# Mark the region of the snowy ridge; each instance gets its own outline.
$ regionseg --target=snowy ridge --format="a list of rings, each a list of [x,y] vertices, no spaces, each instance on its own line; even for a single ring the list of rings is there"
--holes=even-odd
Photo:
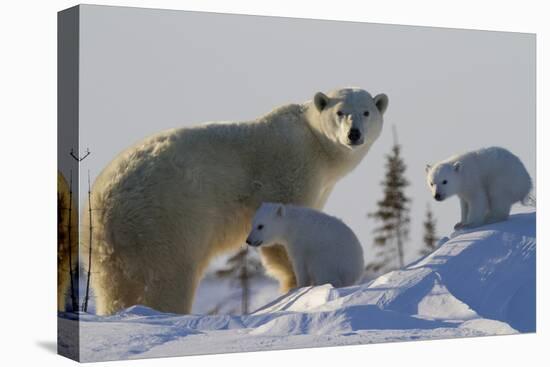
[[[401,270],[388,273],[366,284],[337,289],[329,285],[296,289],[246,316],[217,315],[213,316],[163,314],[142,306],[134,306],[108,318],[91,315],[80,315],[81,358],[85,361],[263,350],[395,341],[535,332],[535,261],[536,255],[535,212],[512,215],[508,221],[466,231],[454,232],[436,251]],[[72,340],[61,335],[61,347],[70,348]],[[60,323],[75,323],[66,315],[61,315]]]

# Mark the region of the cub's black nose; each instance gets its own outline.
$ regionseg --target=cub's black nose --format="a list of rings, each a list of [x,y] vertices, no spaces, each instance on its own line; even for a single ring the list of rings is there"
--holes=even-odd
[[[440,194],[438,193],[436,193],[434,197],[437,201],[440,201],[442,198]]]
[[[246,244],[251,245],[251,243],[250,239],[247,238],[246,240]]]
[[[361,132],[357,129],[353,128],[349,130],[348,136],[349,140],[353,142],[359,140],[361,137]]]

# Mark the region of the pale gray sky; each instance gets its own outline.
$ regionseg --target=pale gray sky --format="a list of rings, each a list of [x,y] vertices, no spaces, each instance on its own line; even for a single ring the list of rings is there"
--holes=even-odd
[[[439,204],[432,200],[424,180],[424,164],[445,158],[452,154],[493,145],[506,147],[519,156],[535,180],[535,35],[526,34],[267,17],[230,15],[85,5],[81,7],[80,62],[80,140],[81,154],[88,146],[93,153],[81,165],[83,175],[89,168],[93,179],[118,152],[145,136],[166,128],[195,125],[201,122],[221,120],[249,120],[266,113],[278,105],[311,99],[315,92],[346,86],[359,86],[374,94],[384,92],[390,99],[383,133],[361,165],[337,185],[324,210],[341,218],[353,228],[364,245],[367,262],[373,256],[371,231],[376,224],[365,216],[383,195],[379,184],[384,174],[384,155],[390,152],[392,141],[392,125],[396,126],[408,169],[407,176],[411,184],[406,193],[412,198],[412,230],[406,260],[414,260],[420,243],[426,203],[430,202],[437,218],[439,235],[448,235],[459,216],[458,202],[455,198]]]

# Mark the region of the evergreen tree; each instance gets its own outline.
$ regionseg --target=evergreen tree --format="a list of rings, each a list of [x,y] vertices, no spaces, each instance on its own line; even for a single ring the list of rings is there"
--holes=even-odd
[[[427,255],[435,250],[436,244],[439,239],[436,235],[436,221],[431,210],[430,206],[428,204],[426,212],[426,218],[423,224],[424,228],[424,237],[423,235],[424,246],[421,251],[421,255],[423,256]]]
[[[374,245],[377,250],[377,258],[367,266],[366,271],[378,274],[399,268],[404,267],[404,247],[409,235],[409,226],[410,222],[409,211],[410,199],[405,195],[404,190],[409,184],[408,180],[404,176],[406,170],[406,166],[401,156],[401,147],[398,143],[395,128],[394,130],[394,143],[391,153],[386,156],[386,174],[382,184],[384,191],[384,198],[377,202],[378,209],[374,212],[369,214],[369,217],[373,218],[381,224],[373,231],[375,235],[374,241]]]
[[[263,268],[258,258],[251,256],[248,250],[248,246],[246,246],[228,259],[226,268],[217,271],[216,275],[221,278],[231,278],[236,281],[241,289],[241,313],[246,315],[249,311],[251,279],[263,273]]]

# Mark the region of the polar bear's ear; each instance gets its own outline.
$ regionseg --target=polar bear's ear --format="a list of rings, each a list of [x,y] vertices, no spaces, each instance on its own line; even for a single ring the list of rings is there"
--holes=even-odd
[[[431,168],[431,165],[430,164],[426,164],[425,169],[426,173],[428,173]]]
[[[460,162],[456,162],[453,164],[453,168],[455,172],[458,172],[461,168],[461,164]]]
[[[276,215],[279,217],[283,217],[285,214],[285,210],[284,205],[280,204],[282,205],[278,205],[276,212]]]
[[[384,114],[388,106],[389,100],[387,96],[387,95],[383,94],[379,94],[374,97],[374,102],[377,108],[381,114]]]
[[[318,111],[320,112],[328,105],[329,99],[324,93],[320,92],[319,92],[315,94],[314,99],[314,103]]]

